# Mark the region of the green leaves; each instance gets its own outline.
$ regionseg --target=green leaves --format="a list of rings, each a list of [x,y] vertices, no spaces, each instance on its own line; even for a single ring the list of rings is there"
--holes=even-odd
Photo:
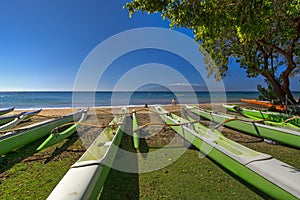
[[[247,0],[243,1],[239,0],[211,0],[207,1],[199,0],[135,0],[125,5],[130,15],[141,10],[142,12],[149,11],[147,13],[160,12],[163,19],[169,19],[171,28],[178,27],[185,27],[193,30],[195,37],[195,41],[199,43],[211,56],[215,64],[210,61],[207,62],[208,75],[214,75],[215,79],[219,79],[226,75],[228,68],[228,59],[233,57],[238,59],[241,67],[246,69],[249,77],[264,76],[267,72],[272,71],[274,76],[280,77],[280,73],[274,73],[283,64],[275,60],[280,56],[284,65],[289,66],[288,73],[294,74],[298,72],[300,56],[299,38],[300,38],[300,0]]]

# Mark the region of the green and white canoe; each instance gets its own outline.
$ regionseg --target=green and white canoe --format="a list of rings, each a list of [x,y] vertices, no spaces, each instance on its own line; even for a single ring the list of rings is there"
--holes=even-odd
[[[240,113],[247,117],[254,119],[264,119],[270,121],[281,123],[288,122],[286,123],[291,124],[291,127],[298,126],[296,127],[300,127],[300,117],[294,115],[276,112],[266,111],[261,111],[259,110],[242,108],[241,110],[240,108]]]
[[[1,136],[0,139],[0,155],[3,155],[18,148],[23,147],[23,146],[41,138],[47,135],[53,129],[64,124],[74,121],[78,121],[81,117],[86,111],[87,110],[81,110],[72,114],[55,119],[47,120],[40,123],[34,124],[25,128],[22,128],[25,130],[19,130],[21,131],[7,133]]]
[[[70,199],[75,200],[92,199],[96,199],[99,195],[104,184],[113,162],[122,138],[124,129],[126,124],[126,109],[125,107],[121,109],[121,114],[115,117],[109,125],[111,125],[105,128],[82,156],[69,170],[50,194],[47,199],[50,200],[63,200]]]
[[[179,135],[199,149],[204,154],[253,186],[267,194],[275,199],[300,199],[300,170],[293,167],[272,157],[271,155],[265,154],[255,151],[228,139],[215,130],[213,131],[197,123],[193,125],[196,126],[195,131],[187,127],[192,126],[191,122],[166,111],[160,107],[156,106],[156,110],[166,124],[186,124],[179,126],[171,126],[172,129],[176,131]]]
[[[11,119],[13,120],[9,122],[0,126],[0,131],[8,130],[9,129],[13,127],[22,122],[25,122],[30,120],[32,116],[33,116],[39,113],[43,109],[39,109],[34,111],[28,112],[23,112],[17,115],[13,115],[15,116]]]
[[[295,130],[262,124],[254,120],[246,118],[230,115],[223,113],[218,113],[190,106],[186,106],[190,111],[197,115],[207,119],[215,122],[224,124],[224,126],[246,133],[259,137],[264,138],[270,139],[287,145],[295,147],[300,148],[300,132]]]
[[[16,124],[16,120],[18,122],[25,121],[29,120],[31,116],[32,116],[39,113],[42,110],[40,109],[33,111],[28,111],[22,112],[18,114],[9,115],[1,116],[0,119],[0,125],[2,126],[12,122],[14,124]]]
[[[16,114],[1,116],[0,119],[0,124],[1,126],[11,122],[15,120],[19,115],[20,117],[21,112],[20,114]]]
[[[133,111],[132,115],[133,129],[133,143],[135,148],[138,149],[139,147],[140,141],[138,128],[139,128],[137,119],[136,115],[136,111]]]
[[[275,126],[284,128],[293,129],[297,131],[300,131],[300,126],[297,126],[298,123],[300,123],[300,117],[299,117],[292,115],[282,113],[266,111],[262,111],[251,109],[242,108],[236,105],[223,105],[223,107],[230,111],[239,113],[246,117],[247,117],[254,120],[263,120],[262,122],[267,125]]]
[[[39,151],[45,148],[53,145],[67,138],[77,131],[77,129],[81,122],[83,122],[86,118],[88,114],[88,112],[84,112],[86,113],[83,113],[80,119],[68,128],[65,130],[61,132],[55,133],[51,133],[49,136],[36,150]]]

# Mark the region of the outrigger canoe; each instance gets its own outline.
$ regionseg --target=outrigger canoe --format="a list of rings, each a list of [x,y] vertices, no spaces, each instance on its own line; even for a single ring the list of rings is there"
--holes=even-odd
[[[137,119],[136,115],[136,111],[133,111],[132,117],[133,127],[133,143],[135,148],[138,149],[139,147],[139,133],[138,128],[139,128]]]
[[[285,111],[286,109],[286,105],[282,104],[275,104],[269,101],[262,101],[254,99],[245,99],[241,98],[241,101],[247,103],[258,105],[270,108],[274,108],[279,111]]]
[[[192,126],[191,122],[166,111],[160,107],[156,106],[156,110],[160,115],[162,119],[166,124],[171,125],[171,127],[179,135],[199,149],[204,154],[253,186],[267,194],[275,199],[300,199],[300,170],[289,165],[274,158],[270,155],[255,151],[233,141],[228,139],[215,130],[213,131],[197,123],[193,125],[197,125],[197,132],[187,126]],[[172,126],[175,124],[183,124],[179,126]]]
[[[47,135],[53,129],[66,123],[68,123],[74,121],[78,121],[85,112],[88,112],[85,110],[81,110],[72,114],[64,116],[59,118],[47,120],[40,123],[34,124],[25,128],[22,130],[8,133],[0,137],[0,155],[3,155],[7,153],[23,146],[41,138]]]
[[[40,110],[37,110],[29,112],[23,112],[19,114],[11,116],[9,116],[12,121],[9,122],[0,126],[0,131],[3,131],[13,127],[22,122],[26,122],[26,121],[30,120],[30,119],[32,116],[37,114],[41,112],[42,109],[38,109]]]
[[[300,127],[300,117],[298,117],[294,115],[276,112],[266,111],[261,111],[252,109],[248,109],[242,108],[241,110],[240,108],[240,113],[247,117],[257,120],[258,119],[264,119],[269,121],[278,122],[286,122],[295,126]]]
[[[3,125],[8,123],[12,121],[17,118],[20,114],[12,114],[14,115],[1,116],[0,119],[0,125]]]
[[[88,112],[84,112],[86,113],[83,113],[80,119],[72,125],[65,130],[61,132],[52,132],[48,137],[36,150],[39,151],[45,148],[53,145],[67,138],[77,131],[77,129],[81,122],[82,122],[86,119]]]
[[[0,117],[0,125],[3,125],[9,123],[13,121],[17,118],[18,118],[22,115],[24,115],[25,118],[21,121],[25,121],[30,119],[30,117],[40,112],[41,110],[40,108],[39,110],[27,112],[27,111],[19,113],[20,114],[15,114],[11,115],[3,116]]]
[[[50,200],[61,200],[70,199],[74,200],[85,199],[97,199],[98,196],[104,184],[113,162],[122,138],[126,120],[126,108],[124,107],[121,112],[121,114],[115,117],[109,125],[109,126],[105,128],[77,162],[71,166],[69,170],[50,194],[47,199]]]
[[[5,108],[0,110],[0,115],[3,115],[8,113],[14,110],[15,107],[8,107],[10,108]]]
[[[256,120],[264,120],[263,122],[266,124],[277,126],[281,126],[287,128],[292,128],[298,130],[300,130],[300,117],[294,115],[276,112],[266,111],[261,111],[259,110],[242,108],[238,106],[234,105],[223,105],[226,109],[230,111],[239,113],[246,117]]]
[[[247,118],[230,115],[223,113],[218,113],[189,106],[186,106],[191,112],[197,115],[212,121],[223,124],[224,126],[246,133],[259,137],[264,138],[270,139],[287,145],[295,147],[300,148],[300,132],[295,130],[278,127],[268,125],[260,123],[255,120],[252,120]]]

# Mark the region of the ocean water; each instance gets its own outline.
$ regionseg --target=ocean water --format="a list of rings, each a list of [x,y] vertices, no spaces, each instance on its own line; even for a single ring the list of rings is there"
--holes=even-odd
[[[152,92],[98,92],[94,93],[90,92],[75,92],[77,93],[69,92],[0,92],[0,107],[2,108],[14,106],[18,109],[41,108],[58,108],[81,107],[90,107],[132,105],[145,105],[162,104],[160,105],[171,104],[171,99],[176,98],[178,103],[185,104],[205,103],[214,102],[239,102],[241,98],[255,99],[258,98],[259,92],[232,92],[232,91],[224,93],[220,92],[198,92],[194,93],[190,92]],[[300,92],[296,92],[295,96],[300,97]]]

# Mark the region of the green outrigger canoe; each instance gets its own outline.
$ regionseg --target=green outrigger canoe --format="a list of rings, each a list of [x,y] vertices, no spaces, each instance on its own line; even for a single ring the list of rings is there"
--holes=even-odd
[[[224,137],[222,134],[215,130],[213,131],[205,127],[198,123],[191,124],[191,122],[166,111],[160,107],[156,106],[156,110],[160,115],[162,119],[165,123],[170,125],[175,124],[185,124],[180,126],[171,126],[172,129],[176,131],[179,135],[199,149],[204,154],[208,156],[213,160],[221,165],[236,175],[263,192],[276,199],[300,199],[300,170],[293,167],[274,158],[270,155],[261,153],[248,148]],[[195,131],[187,126],[196,126]]]
[[[136,114],[136,113],[134,110],[132,114],[133,130],[133,143],[135,148],[138,149],[139,147],[139,142],[140,144],[139,137],[139,133],[138,128],[139,128],[137,119]]]
[[[264,138],[270,139],[287,145],[295,147],[300,148],[300,132],[295,130],[262,124],[257,121],[246,118],[230,115],[223,113],[218,113],[190,106],[186,106],[191,112],[197,115],[212,121],[223,124],[224,126],[246,133],[259,137]]]
[[[18,113],[20,114],[16,114],[1,116],[0,119],[0,124],[1,126],[11,122],[13,121],[21,115],[23,113]]]
[[[121,114],[115,117],[112,121],[109,126],[104,129],[97,138],[90,146],[82,156],[69,170],[54,189],[48,197],[47,200],[84,199],[97,199],[98,196],[104,184],[113,162],[122,138],[126,120],[126,108],[124,107],[121,112]]]
[[[39,151],[45,148],[53,145],[67,138],[77,131],[77,129],[81,122],[82,122],[86,119],[88,112],[84,112],[86,113],[83,113],[80,119],[76,123],[72,125],[68,128],[65,130],[61,132],[55,133],[51,133],[49,136],[36,150]]]
[[[243,108],[236,105],[223,105],[226,109],[230,111],[239,113],[246,117],[247,117],[254,120],[263,120],[263,123],[268,125],[294,129],[298,131],[300,131],[300,117],[298,116],[283,113],[267,111],[263,111],[252,109]]]
[[[81,117],[86,111],[87,110],[81,110],[69,115],[68,115],[58,118],[49,120],[23,128],[24,130],[13,132],[7,133],[1,136],[0,139],[0,155],[3,155],[7,153],[23,146],[41,138],[47,135],[53,129],[64,124],[74,121],[78,121]]]
[[[39,113],[43,109],[38,109],[38,110],[27,112],[21,112],[20,114],[14,115],[12,116],[14,117],[8,116],[11,117],[8,123],[4,124],[0,126],[0,131],[3,131],[11,128],[22,122],[25,122],[31,119],[31,117]]]
[[[295,126],[300,127],[300,117],[294,115],[276,112],[266,111],[262,111],[251,109],[241,108],[243,109],[240,109],[241,114],[242,114],[245,116],[256,120],[257,119],[265,119],[269,121],[277,122],[281,123],[282,122],[287,122],[287,123]]]

